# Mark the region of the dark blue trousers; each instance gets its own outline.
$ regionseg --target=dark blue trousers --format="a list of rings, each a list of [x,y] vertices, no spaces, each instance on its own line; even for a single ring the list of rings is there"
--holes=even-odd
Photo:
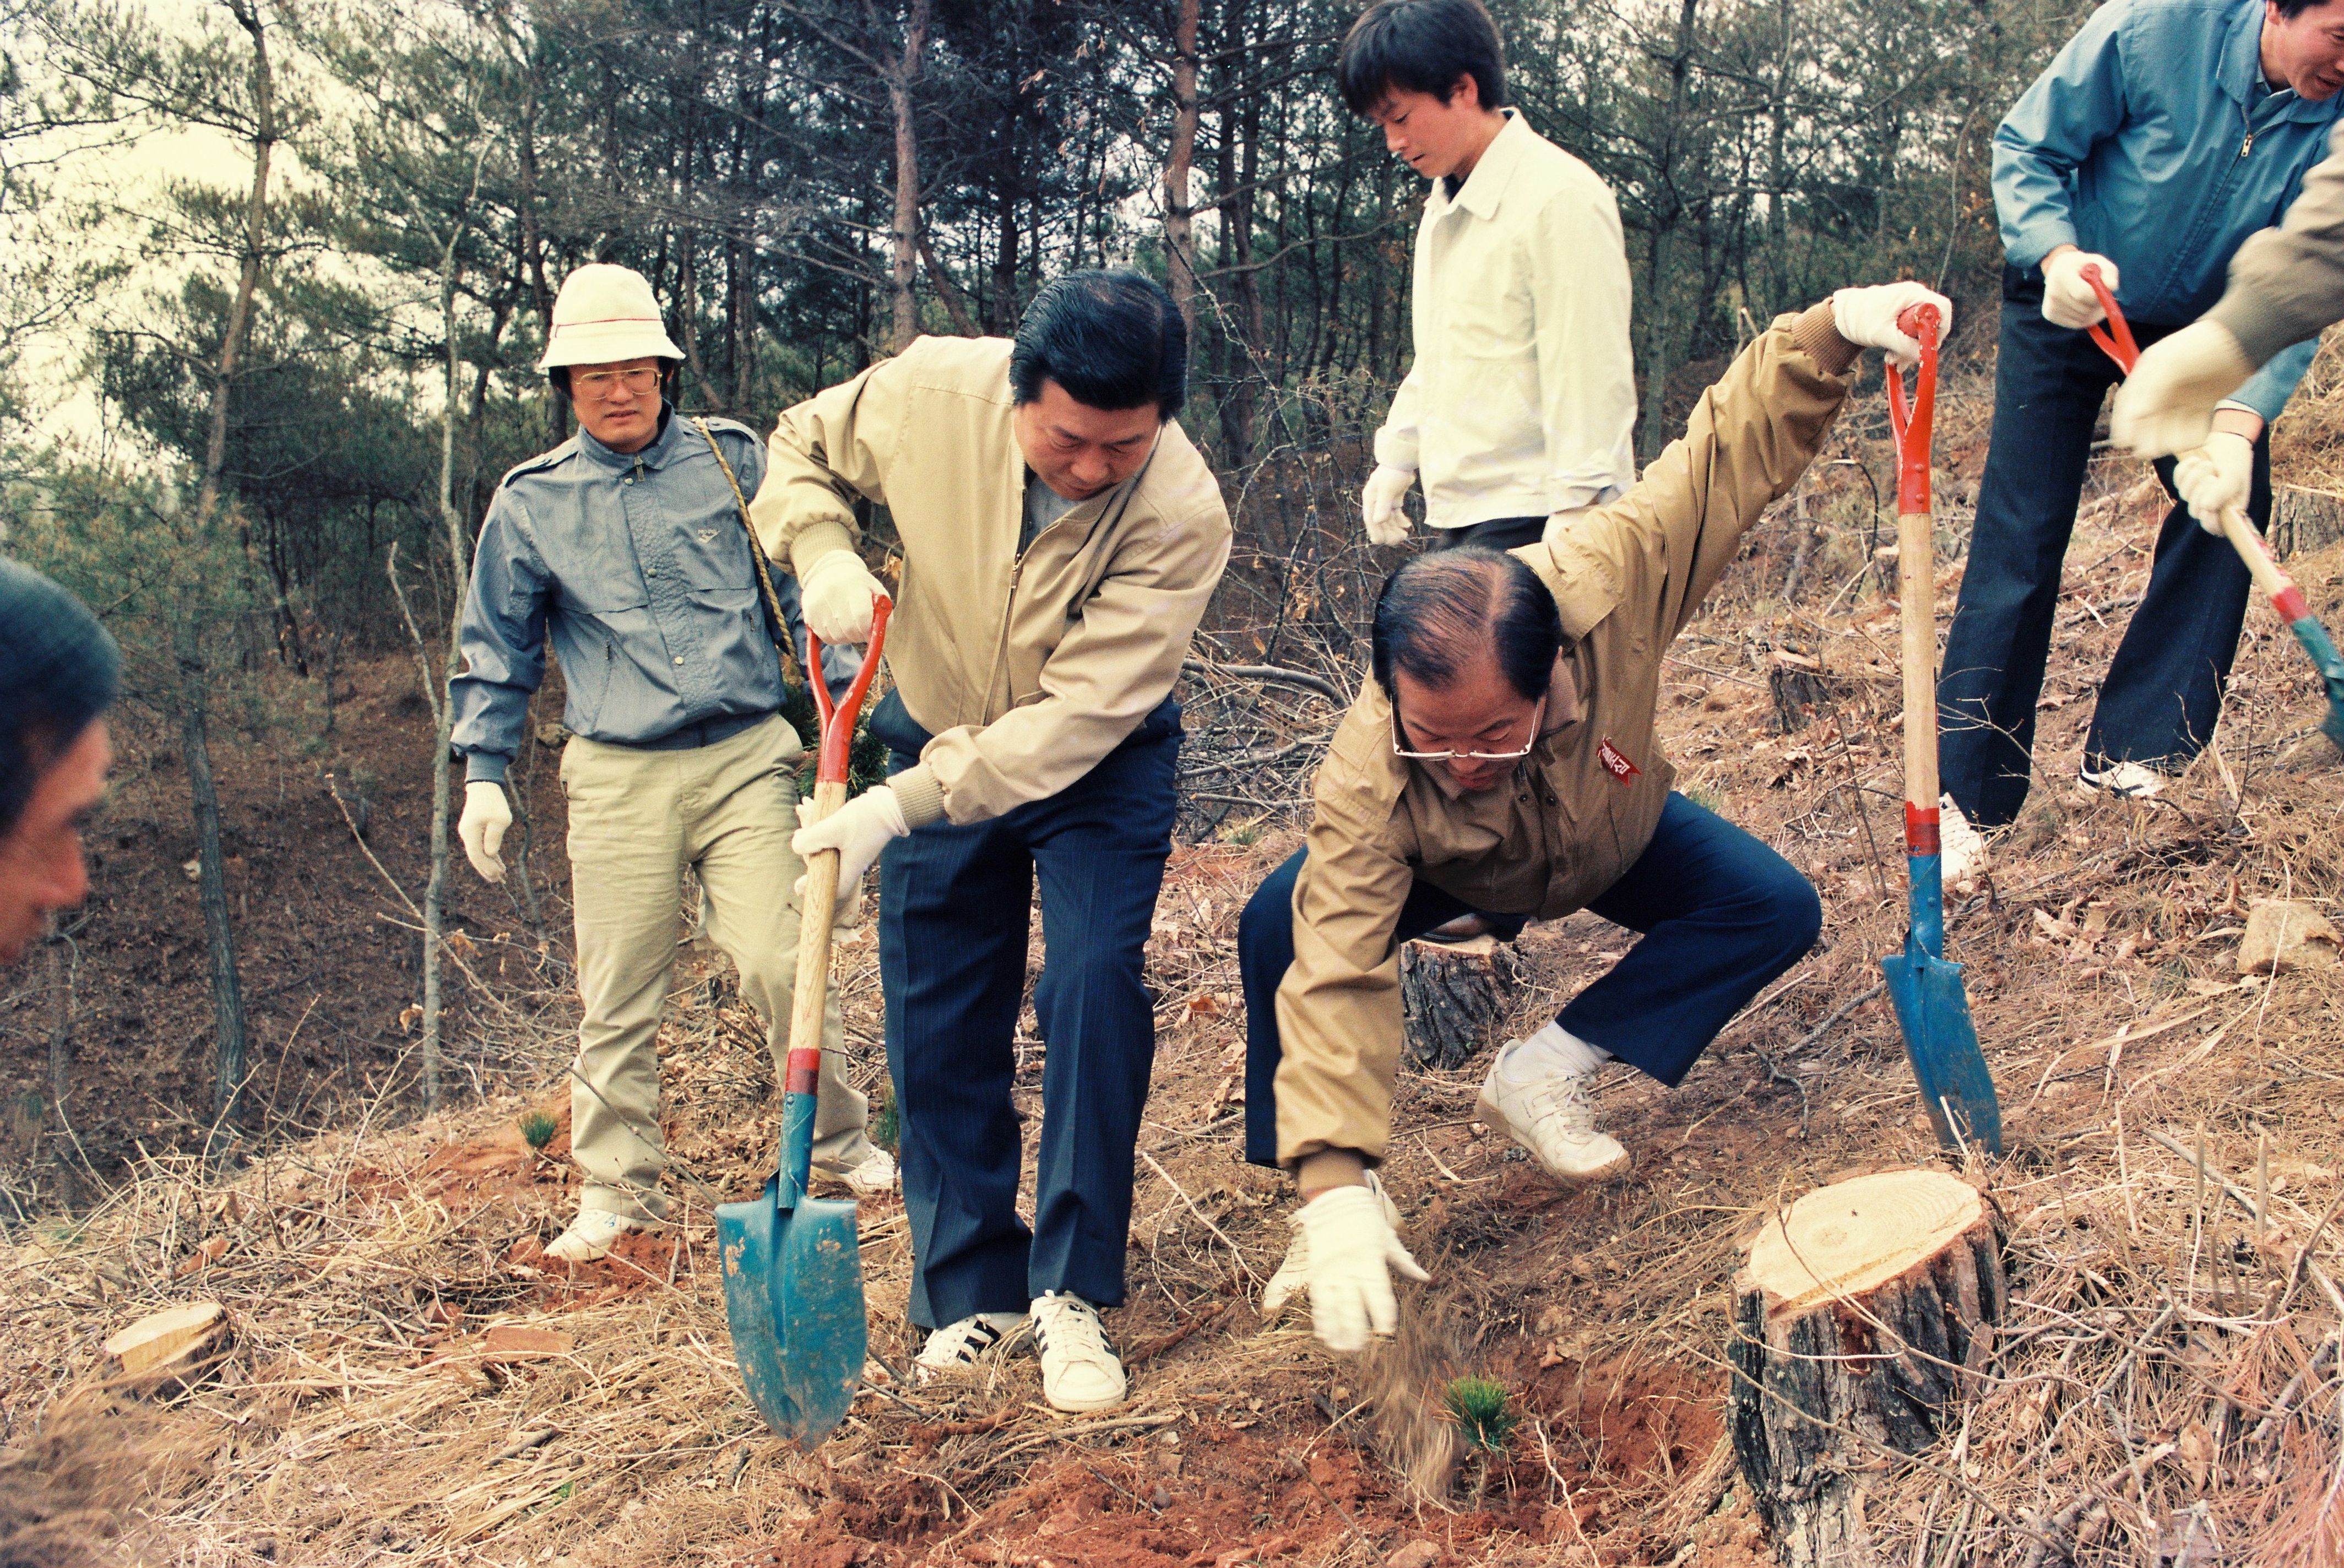
[[[1060,794],[975,825],[935,823],[891,844],[882,855],[878,923],[888,1059],[899,1114],[902,1182],[914,1247],[911,1321],[932,1330],[979,1311],[1021,1311],[1044,1290],[1068,1291],[1103,1307],[1121,1303],[1137,1141],[1154,1054],[1152,1001],[1142,982],[1143,954],[1171,840],[1180,710],[1168,703],[1089,774]],[[1021,1166],[1020,1120],[1013,1108],[1014,1038],[1026,970],[1029,907],[1038,875],[1046,956],[1034,999],[1046,1051],[1034,1224],[1030,1231],[1016,1213]],[[894,772],[915,760],[899,750]]]
[[[2041,318],[2041,274],[2006,268],[1992,431],[1967,561],[1938,683],[1942,784],[1976,825],[1999,825],[2016,818],[2028,792],[2036,716],[2055,622],[2062,569],[2104,394],[2121,374],[2085,332],[2059,328]],[[2194,758],[2212,736],[2243,621],[2251,578],[2226,540],[2206,533],[2176,498],[2157,537],[2149,582],[2105,675],[2085,746],[2088,766],[2130,760],[2172,773]],[[2256,446],[2248,511],[2258,531],[2267,528],[2271,504],[2267,434]],[[2144,348],[2173,329],[2135,322],[2135,334]],[[2157,475],[2173,494],[2170,460],[2157,464]]]
[[[1588,907],[1643,937],[1616,966],[1581,992],[1558,1016],[1563,1028],[1673,1087],[1736,1011],[1811,948],[1821,931],[1822,907],[1813,886],[1792,865],[1748,833],[1672,791],[1652,842],[1622,877]],[[1276,1070],[1283,1055],[1274,1000],[1294,955],[1292,891],[1306,854],[1298,853],[1263,882],[1240,916],[1239,957],[1248,1025],[1246,1155],[1255,1165],[1277,1165]],[[1447,893],[1420,880],[1403,905],[1395,942],[1420,936],[1469,909]]]

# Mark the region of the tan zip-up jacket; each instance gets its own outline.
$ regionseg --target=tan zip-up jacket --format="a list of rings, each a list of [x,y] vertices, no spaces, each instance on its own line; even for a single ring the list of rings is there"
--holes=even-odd
[[[1700,400],[1684,437],[1670,446],[1623,498],[1581,514],[1563,541],[1515,550],[1553,592],[1570,646],[1565,661],[1581,698],[1582,718],[1546,733],[1501,790],[1454,794],[1436,771],[1394,756],[1391,707],[1379,686],[1369,683],[1340,725],[1315,780],[1316,811],[1294,896],[1295,959],[1277,996],[1283,1055],[1276,1081],[1279,1161],[1288,1167],[1322,1149],[1350,1149],[1378,1162],[1386,1146],[1403,1027],[1395,932],[1402,905],[1419,876],[1482,911],[1557,917],[1583,907],[1620,879],[1650,843],[1675,774],[1654,744],[1655,715],[1663,654],[1737,553],[1743,531],[1809,467],[1852,382],[1856,350],[1837,335],[1827,305],[1777,319]]]
[[[783,412],[770,440],[768,471],[750,511],[763,549],[802,574],[822,555],[855,547],[854,497],[888,506],[904,548],[903,573],[887,633],[886,665],[912,718],[934,736],[917,765],[891,780],[909,824],[980,822],[1061,792],[1091,770],[1167,696],[1231,549],[1231,525],[1214,474],[1177,422],[1166,421],[1148,462],[1133,480],[1066,512],[1017,551],[1028,471],[1013,430],[1008,339],[920,338],[901,354]]]

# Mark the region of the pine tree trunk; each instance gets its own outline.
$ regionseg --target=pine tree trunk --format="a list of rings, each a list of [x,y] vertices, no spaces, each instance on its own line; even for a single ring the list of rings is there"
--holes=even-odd
[[[181,629],[183,649],[177,706],[198,846],[199,901],[205,925],[215,1017],[215,1120],[220,1126],[234,1126],[240,1120],[242,1090],[247,1071],[247,1024],[225,884],[220,809],[208,747],[206,686],[200,663],[188,661],[185,648],[194,641],[192,625]]]
[[[1769,1222],[1751,1245],[1749,1264],[1736,1280],[1731,1417],[1733,1446],[1783,1568],[1854,1568],[1874,1563],[1858,1476],[1876,1471],[1887,1453],[1917,1453],[1930,1444],[1986,1359],[2008,1300],[1992,1212],[1969,1185],[1942,1171],[1902,1170],[1854,1178],[1814,1192]]]
[[[894,119],[895,181],[891,266],[893,298],[893,347],[900,353],[920,332],[914,283],[918,270],[922,184],[914,115],[914,90],[920,77],[922,55],[929,25],[932,0],[910,0],[900,60],[887,72],[887,86]]]
[[[1192,334],[1195,327],[1196,256],[1190,182],[1198,123],[1197,75],[1199,0],[1179,0],[1172,68],[1174,118],[1164,177],[1166,239],[1169,290]]]

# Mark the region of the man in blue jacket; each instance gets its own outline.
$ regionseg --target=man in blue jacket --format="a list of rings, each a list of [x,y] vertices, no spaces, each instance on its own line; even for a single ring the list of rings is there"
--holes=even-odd
[[[2066,548],[2099,410],[2117,370],[2081,329],[2104,317],[2085,273],[2096,266],[2144,346],[2193,320],[2220,297],[2227,264],[2242,241],[2282,218],[2337,117],[2344,0],[2108,0],[2019,99],[1995,134],[1992,180],[2006,252],[1994,425],[1968,560],[1939,683],[1942,774],[1951,804],[1980,829],[2011,822],[2027,795],[2034,723]],[[2242,622],[2249,578],[2227,543],[2197,527],[2177,503],[2162,524],[2148,586],[2106,676],[2084,749],[2083,783],[2128,795],[2151,795],[2211,738]],[[2216,426],[2241,439],[2217,443],[2251,490],[2249,511],[2260,529],[2269,511],[2267,426],[2279,413],[2316,345],[2281,352],[2222,407]]]
[[[567,741],[561,759],[582,1017],[571,1087],[571,1154],[583,1175],[579,1216],[545,1253],[570,1264],[602,1258],[622,1232],[665,1218],[658,1033],[676,953],[682,871],[696,872],[703,931],[736,962],[740,993],[762,1018],[778,1076],[784,1064],[795,977],[801,862],[791,847],[802,741],[782,713],[784,677],[743,501],[763,480],[765,447],[744,425],[679,416],[670,399],[682,352],[667,335],[648,280],[624,267],[596,263],[574,269],[558,293],[541,369],[579,418],[579,433],[506,474],[483,521],[460,633],[468,667],[450,681],[455,746],[468,760],[459,836],[474,868],[489,882],[502,881],[501,837],[513,818],[503,787],[551,648],[563,667]],[[813,1163],[864,1195],[893,1189],[894,1162],[865,1136],[866,1100],[846,1077],[835,995],[825,1008]]]

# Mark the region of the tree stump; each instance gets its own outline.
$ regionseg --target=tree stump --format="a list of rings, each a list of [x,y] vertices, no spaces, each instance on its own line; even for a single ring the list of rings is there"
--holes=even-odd
[[[1769,1221],[1750,1245],[1748,1265],[1736,1280],[1731,1409],[1733,1445],[1783,1568],[1842,1568],[1874,1563],[1856,1475],[1882,1469],[1883,1450],[1916,1453],[1934,1441],[1952,1403],[1983,1365],[2008,1301],[1993,1213],[1967,1183],[1940,1171],[1900,1170],[1853,1178],[1811,1193]]]
[[[1406,1024],[1406,1050],[1410,1062],[1422,1069],[1453,1070],[1465,1065],[1490,1039],[1507,1016],[1510,994],[1520,977],[1520,960],[1510,947],[1484,934],[1456,944],[1410,941],[1401,947],[1400,977]]]
[[[192,1386],[218,1364],[232,1343],[232,1329],[220,1303],[206,1300],[170,1308],[151,1313],[107,1339],[101,1348],[110,1362],[110,1384],[139,1392],[168,1392]]]

